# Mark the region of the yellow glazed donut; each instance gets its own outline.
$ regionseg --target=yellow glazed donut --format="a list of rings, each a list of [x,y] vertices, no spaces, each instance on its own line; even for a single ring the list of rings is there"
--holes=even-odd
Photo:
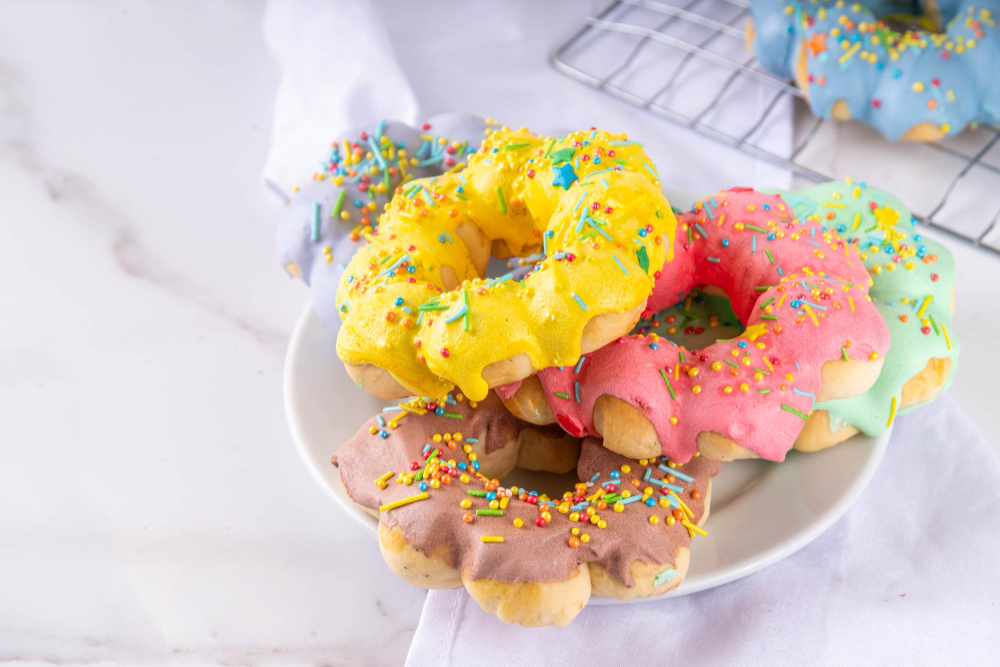
[[[337,304],[343,323],[337,339],[337,351],[355,382],[383,399],[414,395],[440,397],[457,385],[471,399],[483,399],[490,387],[523,379],[538,369],[569,363],[626,333],[639,318],[662,266],[672,258],[675,220],[656,171],[641,145],[622,135],[598,130],[579,131],[556,139],[536,135],[524,129],[492,131],[464,169],[400,186],[380,219],[376,233],[350,262],[338,288]],[[483,278],[490,253],[502,257],[542,252],[544,256],[523,280]]]
[[[445,397],[442,404],[413,399],[402,412],[389,409],[374,418],[340,448],[333,461],[352,500],[378,516],[381,553],[390,569],[412,585],[434,589],[464,587],[483,609],[503,620],[527,626],[564,625],[572,621],[593,594],[629,599],[663,594],[677,587],[685,577],[691,557],[689,546],[708,516],[712,480],[721,464],[699,456],[683,466],[662,458],[634,461],[613,453],[594,439],[576,440],[555,427],[538,427],[516,420],[492,393],[477,404],[458,395]],[[561,495],[520,487],[505,479],[515,467],[563,473],[575,470],[577,481]]]

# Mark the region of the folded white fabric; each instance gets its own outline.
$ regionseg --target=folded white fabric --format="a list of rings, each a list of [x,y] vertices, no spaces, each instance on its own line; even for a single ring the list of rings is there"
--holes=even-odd
[[[586,608],[567,628],[526,629],[505,623],[482,611],[463,589],[430,592],[406,664],[416,667],[498,664],[538,664],[553,667],[585,664],[774,665],[997,665],[1000,636],[1000,459],[952,398],[946,394],[927,407],[899,419],[881,467],[855,506],[826,533],[795,555],[750,577],[701,593],[658,601]]]

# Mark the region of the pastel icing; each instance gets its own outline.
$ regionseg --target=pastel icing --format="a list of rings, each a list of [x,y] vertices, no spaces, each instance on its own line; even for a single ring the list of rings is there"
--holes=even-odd
[[[763,66],[778,76],[791,78],[804,51],[806,60],[809,105],[816,115],[831,119],[835,103],[844,99],[852,117],[873,126],[891,141],[899,140],[911,127],[930,122],[948,136],[956,134],[972,123],[1000,123],[1000,86],[996,85],[997,65],[1000,61],[1000,43],[995,22],[1000,0],[978,0],[974,3],[958,0],[923,1],[873,0],[862,4],[835,0],[754,0],[750,9],[755,29],[752,49]],[[925,14],[926,22],[943,31],[912,30],[898,31],[882,20],[901,15]]]
[[[878,380],[866,393],[849,398],[817,403],[816,408],[829,412],[832,428],[847,423],[870,435],[882,434],[898,414],[909,410],[896,410],[902,401],[902,385],[923,369],[931,358],[952,360],[951,373],[945,383],[950,383],[957,363],[959,345],[952,328],[951,306],[955,268],[954,258],[945,246],[921,234],[911,213],[898,198],[884,191],[848,180],[827,183],[804,191],[779,193],[800,217],[819,222],[834,229],[859,250],[861,259],[872,276],[871,297],[888,326],[892,342]]]
[[[292,267],[310,288],[314,312],[330,331],[336,332],[342,324],[336,302],[336,293],[343,270],[354,254],[365,231],[377,225],[377,217],[399,185],[418,179],[439,175],[459,164],[478,147],[487,128],[497,126],[497,122],[465,113],[448,113],[431,118],[418,129],[396,120],[382,120],[346,132],[343,138],[333,142],[309,182],[295,189],[277,228],[278,261],[286,268]]]
[[[572,435],[596,435],[593,416],[595,401],[604,394],[620,398],[640,410],[651,423],[663,446],[663,453],[676,461],[689,461],[697,449],[696,436],[705,430],[720,433],[764,458],[781,462],[808,418],[821,389],[821,365],[840,358],[874,362],[889,349],[889,330],[868,294],[870,280],[856,248],[843,240],[834,228],[816,220],[799,218],[781,196],[735,187],[707,197],[682,216],[674,260],[664,267],[648,306],[651,313],[682,301],[693,288],[711,284],[726,293],[743,332],[738,337],[715,340],[697,349],[682,347],[653,332],[629,335],[562,368],[548,368],[537,374],[558,422]]]
[[[408,404],[405,412],[386,411],[370,420],[333,458],[352,501],[379,512],[382,525],[399,528],[409,544],[424,554],[433,554],[442,543],[447,546],[453,565],[475,579],[486,578],[504,582],[565,581],[580,563],[598,562],[627,585],[633,585],[628,566],[633,562],[673,563],[677,548],[688,545],[696,533],[705,533],[697,525],[705,511],[709,481],[719,470],[721,464],[701,457],[681,466],[664,459],[633,461],[609,452],[595,439],[584,440],[576,473],[580,482],[560,496],[550,497],[543,493],[479,476],[476,450],[494,451],[513,441],[521,429],[546,430],[515,420],[492,393],[478,405],[459,396],[447,396],[440,411],[419,400]],[[388,429],[386,423],[399,414],[407,415]]]
[[[398,187],[368,244],[353,257],[341,281],[336,299],[343,323],[337,338],[338,354],[346,364],[382,367],[415,395],[439,397],[456,386],[473,399],[483,399],[489,388],[481,373],[489,364],[525,354],[535,369],[568,363],[580,357],[583,328],[599,314],[625,312],[643,303],[652,292],[655,276],[670,258],[676,220],[661,190],[657,171],[640,144],[623,135],[592,129],[552,138],[505,128],[491,132],[478,151],[468,157],[468,167]],[[472,223],[496,248],[499,243],[514,255],[543,254],[531,273],[519,282],[508,275],[490,279],[482,278],[457,230],[466,223]],[[446,269],[461,283],[453,290],[446,290]]]

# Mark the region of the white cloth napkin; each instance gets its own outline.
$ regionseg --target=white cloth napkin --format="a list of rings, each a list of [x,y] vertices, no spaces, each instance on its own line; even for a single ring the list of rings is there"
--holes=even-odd
[[[586,607],[567,628],[526,629],[503,623],[481,610],[463,589],[430,592],[406,664],[414,667],[479,665],[483,663],[561,665],[725,665],[979,665],[1000,663],[1000,494],[1000,461],[992,448],[947,393],[931,404],[898,420],[883,462],[857,504],[825,534],[793,556],[747,578],[708,591],[672,599],[624,605]]]

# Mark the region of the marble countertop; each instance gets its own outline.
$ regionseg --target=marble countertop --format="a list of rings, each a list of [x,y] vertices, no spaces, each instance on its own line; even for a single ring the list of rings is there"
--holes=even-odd
[[[260,184],[279,74],[263,42],[259,3],[143,4],[139,3],[0,3],[0,281],[0,416],[0,661],[133,664],[138,662],[400,664],[417,621],[424,593],[387,574],[374,541],[332,506],[298,459],[283,414],[281,377],[286,342],[308,294],[274,265],[273,232],[280,205]],[[960,263],[955,331],[962,334],[965,355],[951,391],[999,451],[994,332],[1000,330],[997,300],[999,260],[952,242]]]

